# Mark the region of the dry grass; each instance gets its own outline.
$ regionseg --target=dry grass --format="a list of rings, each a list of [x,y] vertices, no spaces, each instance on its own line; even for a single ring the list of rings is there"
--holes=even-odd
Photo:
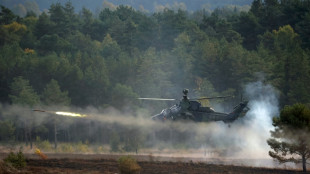
[[[140,173],[153,174],[168,174],[172,173],[185,174],[195,174],[202,173],[219,174],[226,173],[235,174],[239,173],[266,174],[291,173],[289,174],[300,173],[302,170],[265,168],[261,167],[249,167],[241,163],[244,161],[251,162],[250,160],[242,159],[224,159],[217,157],[197,158],[182,156],[177,156],[173,155],[173,157],[168,154],[163,155],[150,152],[146,153],[143,155],[135,155],[134,153],[130,154],[137,160],[137,164],[141,167]],[[41,173],[50,174],[58,173],[75,174],[100,174],[98,173],[111,174],[120,173],[118,159],[125,154],[78,154],[62,153],[58,152],[54,153],[46,153],[48,160],[43,160],[34,154],[34,150],[30,150],[25,155],[27,159],[27,167],[21,171],[13,171],[13,173],[19,172],[18,174],[24,173],[31,174]],[[9,153],[0,153],[0,159],[5,157]],[[25,152],[29,150],[24,147]],[[281,167],[276,165],[275,165],[277,167]]]
[[[16,169],[12,166],[2,161],[0,161],[0,174],[15,174],[19,173],[19,170]]]
[[[216,164],[211,164],[199,162],[179,162],[141,161],[136,162],[141,168],[140,174],[170,174],[174,173],[181,174],[199,174],[203,173],[218,174],[228,174],[226,173],[235,174],[249,174],[247,173],[256,174],[284,174],[291,173],[289,174],[301,173],[300,171],[294,170],[276,169],[268,168],[239,166]],[[42,160],[38,159],[29,159],[28,162],[27,172],[36,173],[66,173],[71,174],[76,173],[80,174],[84,173],[95,174],[100,173],[111,174],[120,173],[118,160],[117,159],[121,157],[119,156],[113,158],[113,155],[101,156],[100,160],[99,158],[94,159],[81,157],[82,158],[76,159],[79,156],[73,155],[74,158],[70,158],[68,153],[65,159],[63,158]]]
[[[119,168],[121,174],[139,174],[141,170],[141,168],[138,164],[135,159],[130,156],[124,156],[122,157],[118,160]]]

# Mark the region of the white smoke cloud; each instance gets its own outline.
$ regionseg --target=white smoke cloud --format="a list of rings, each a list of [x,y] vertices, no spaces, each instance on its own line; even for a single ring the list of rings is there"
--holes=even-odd
[[[165,10],[166,9],[170,9],[170,5],[169,4],[163,5],[155,3],[154,6],[155,12],[161,12]]]
[[[270,158],[268,155],[269,148],[266,141],[270,136],[269,132],[273,129],[272,122],[272,117],[277,116],[279,113],[277,95],[276,90],[270,85],[263,84],[263,82],[256,82],[246,85],[245,89],[245,93],[250,102],[249,105],[250,110],[247,113],[244,118],[238,120],[230,125],[230,126],[221,122],[202,123],[180,122],[164,123],[151,121],[145,117],[115,116],[120,114],[113,114],[114,112],[108,112],[101,118],[105,122],[121,124],[125,126],[136,126],[142,129],[146,128],[152,132],[164,130],[168,133],[172,131],[173,133],[169,139],[163,142],[162,140],[156,139],[152,142],[155,148],[157,143],[160,144],[165,143],[169,146],[173,146],[173,143],[181,143],[173,140],[177,138],[173,136],[184,136],[184,138],[190,142],[181,142],[188,145],[189,148],[204,147],[211,149],[223,151],[222,157],[247,158]]]
[[[277,91],[271,86],[260,81],[258,82],[251,83],[245,86],[245,91],[246,97],[249,101],[248,106],[250,109],[244,117],[232,123],[230,127],[220,122],[212,123],[208,126],[213,128],[201,130],[203,134],[211,136],[210,140],[213,141],[212,148],[223,150],[226,152],[221,156],[225,158],[244,159],[252,159],[251,164],[248,165],[265,166],[272,166],[273,164],[271,159],[267,153],[270,149],[266,141],[270,136],[270,132],[273,128],[272,123],[272,117],[277,116],[279,113]],[[247,161],[243,161],[243,164],[247,165]],[[264,161],[260,161],[259,159],[265,159]]]
[[[245,95],[249,101],[248,105],[250,109],[245,116],[245,117],[234,122],[230,126],[221,122],[200,123],[176,122],[166,125],[161,125],[161,129],[172,129],[176,136],[184,135],[184,138],[189,142],[185,142],[189,148],[195,148],[199,147],[208,151],[216,154],[215,156],[221,159],[245,159],[237,162],[238,164],[256,166],[262,166],[273,167],[274,165],[273,160],[269,157],[268,152],[270,149],[266,141],[270,136],[270,132],[273,128],[272,123],[272,117],[277,116],[279,113],[277,91],[271,86],[260,81],[258,82],[251,83],[245,86]],[[166,141],[166,147],[174,147],[173,144],[178,142],[173,141],[173,134],[169,141]],[[199,154],[195,157],[201,158],[203,154]],[[191,139],[185,136],[190,133]],[[158,143],[161,141],[157,140],[152,143]],[[187,157],[185,153],[183,157]],[[157,124],[155,124],[156,129]],[[191,156],[191,154],[186,154]],[[233,164],[237,163],[231,162]]]
[[[245,96],[250,101],[248,105],[250,109],[244,117],[235,121],[229,125],[222,122],[196,123],[192,122],[156,122],[151,120],[150,117],[142,113],[137,116],[131,116],[120,112],[112,108],[102,110],[90,107],[85,109],[73,109],[66,108],[67,110],[73,110],[76,112],[81,112],[88,115],[87,120],[92,120],[109,126],[112,132],[117,132],[120,126],[129,130],[134,128],[145,135],[144,143],[145,147],[151,151],[164,152],[160,154],[171,157],[184,157],[184,159],[194,159],[202,161],[206,160],[210,163],[210,159],[217,159],[215,163],[273,167],[273,161],[268,155],[269,147],[266,141],[270,136],[270,132],[273,128],[272,123],[272,117],[279,115],[277,91],[271,86],[260,81],[249,84],[245,86]],[[1,107],[2,115],[29,115],[25,119],[29,119],[29,116],[36,116],[31,118],[37,118],[36,125],[43,123],[51,117],[51,114],[25,112],[25,108],[11,107]],[[183,147],[183,152],[179,151],[178,147]],[[98,135],[96,131],[92,131],[94,136]],[[72,124],[69,122],[64,122],[62,124]],[[50,109],[55,111],[55,107]],[[42,114],[45,116],[37,116]],[[67,127],[64,125],[61,127]],[[120,135],[122,132],[118,132]]]
[[[259,81],[246,85],[245,89],[246,95],[250,101],[249,106],[250,110],[246,114],[244,123],[243,128],[245,132],[244,145],[244,150],[241,151],[241,153],[248,157],[261,157],[268,158],[268,152],[269,148],[266,141],[270,136],[270,132],[273,128],[272,123],[272,117],[279,115],[278,100],[276,90],[270,85],[263,84],[263,82]]]
[[[165,10],[166,9],[170,9],[174,11],[182,10],[185,11],[187,10],[187,8],[186,4],[182,2],[178,3],[179,2],[175,2],[172,4],[167,4],[163,5],[161,4],[157,4],[155,1],[154,6],[155,12],[161,12]]]
[[[107,0],[104,0],[102,4],[102,8],[104,9],[107,8],[112,11],[116,10],[117,6],[118,5],[115,5]]]
[[[143,5],[139,5],[139,11],[143,13],[149,13],[150,11],[146,9],[145,9]]]

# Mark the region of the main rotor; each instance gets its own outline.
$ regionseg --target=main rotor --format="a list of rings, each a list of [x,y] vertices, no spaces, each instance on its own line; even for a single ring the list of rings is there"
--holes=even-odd
[[[190,99],[191,100],[198,100],[213,99],[220,99],[233,97],[235,96],[231,96],[232,95],[228,96],[223,96],[207,97],[202,97]],[[162,101],[174,101],[179,99],[175,99],[159,98],[137,98],[140,100],[147,100]],[[187,98],[187,97],[189,90],[190,89],[183,89],[183,98]]]

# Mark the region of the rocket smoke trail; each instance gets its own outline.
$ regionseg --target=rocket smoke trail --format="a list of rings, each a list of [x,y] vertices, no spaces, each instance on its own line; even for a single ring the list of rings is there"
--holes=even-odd
[[[59,111],[50,111],[35,109],[31,110],[37,112],[42,112],[54,114],[63,116],[78,117],[85,117],[88,115],[76,113],[67,112]]]

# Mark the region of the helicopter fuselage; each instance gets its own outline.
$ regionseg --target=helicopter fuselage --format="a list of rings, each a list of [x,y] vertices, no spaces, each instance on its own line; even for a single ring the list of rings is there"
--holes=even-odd
[[[226,123],[230,123],[234,121],[243,115],[248,110],[247,105],[247,101],[242,102],[236,106],[234,108],[232,112],[228,113],[223,113],[214,111],[212,108],[208,107],[202,107],[200,103],[197,101],[192,101],[188,100],[188,104],[184,105],[184,101],[181,101],[180,104],[176,104],[169,108],[164,109],[160,112],[162,113],[157,114],[152,117],[153,120],[158,120],[162,121],[171,120],[191,120],[197,122],[205,122],[218,121],[222,121]],[[183,107],[185,106],[186,108]]]

